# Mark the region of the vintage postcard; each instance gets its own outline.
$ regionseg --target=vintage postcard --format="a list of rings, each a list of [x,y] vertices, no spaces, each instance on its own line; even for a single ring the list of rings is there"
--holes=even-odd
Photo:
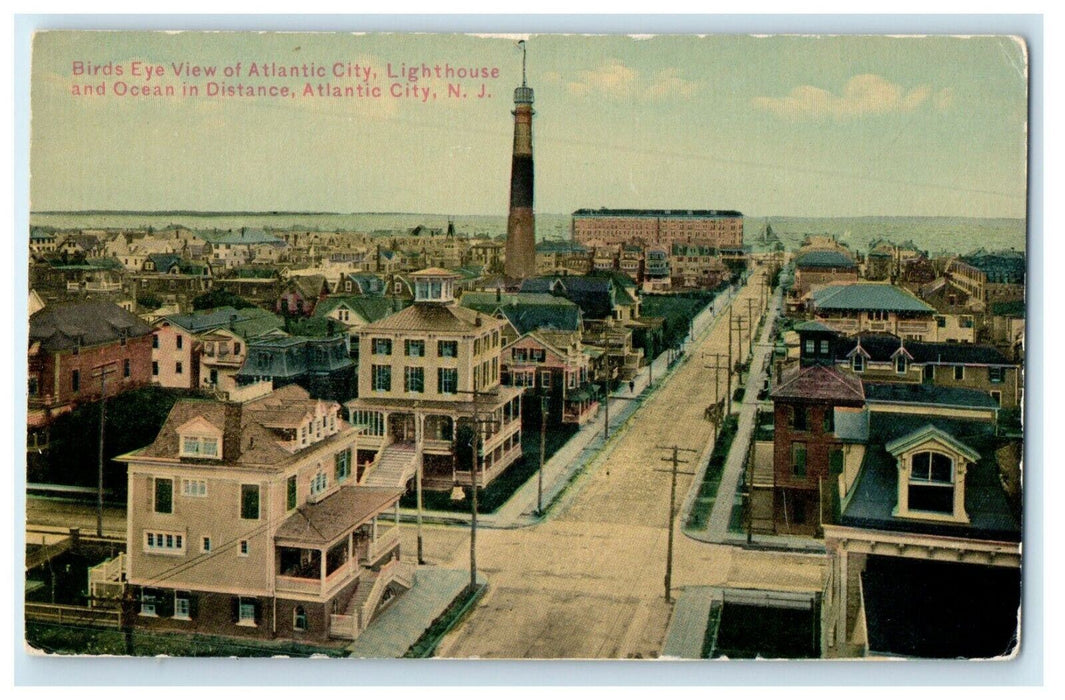
[[[25,644],[38,654],[541,659],[686,659],[1015,658],[1021,647],[1027,189],[1028,45],[1016,36],[620,36],[91,31],[39,31],[32,45],[26,436]]]

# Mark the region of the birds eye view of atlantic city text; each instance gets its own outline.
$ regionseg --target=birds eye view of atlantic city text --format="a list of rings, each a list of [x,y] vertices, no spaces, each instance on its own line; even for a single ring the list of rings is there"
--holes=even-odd
[[[545,659],[1011,659],[1021,651],[1027,200],[1028,47],[1015,36],[675,35],[657,36],[39,31],[33,38],[30,81],[24,632],[31,655]]]

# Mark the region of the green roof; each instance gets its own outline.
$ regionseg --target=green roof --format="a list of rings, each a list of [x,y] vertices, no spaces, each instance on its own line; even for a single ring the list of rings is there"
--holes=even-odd
[[[871,310],[886,311],[901,311],[933,313],[935,309],[907,291],[890,284],[858,284],[827,286],[812,292],[812,299],[816,310],[834,310],[857,311]]]
[[[314,317],[321,318],[326,316],[336,309],[342,307],[352,310],[369,323],[382,319],[408,306],[408,302],[400,300],[395,301],[382,297],[370,297],[358,295],[345,295],[343,296],[329,296],[316,304],[313,315]]]

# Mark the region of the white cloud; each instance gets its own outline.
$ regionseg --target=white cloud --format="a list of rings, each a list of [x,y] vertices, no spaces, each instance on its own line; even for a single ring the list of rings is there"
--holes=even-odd
[[[657,100],[680,96],[685,97],[692,95],[698,85],[694,82],[680,77],[676,69],[668,69],[645,75],[615,59],[593,70],[578,71],[576,78],[566,82],[566,89],[572,96],[581,97],[599,95],[612,99],[627,100]]]
[[[906,91],[902,86],[891,82],[881,76],[872,74],[862,74],[851,77],[838,95],[824,89],[809,85],[798,86],[784,97],[757,97],[752,100],[753,106],[789,119],[825,119],[846,120],[871,115],[912,112],[931,99],[935,108],[941,110],[949,107],[952,94],[948,87],[934,94],[930,86],[922,85]]]

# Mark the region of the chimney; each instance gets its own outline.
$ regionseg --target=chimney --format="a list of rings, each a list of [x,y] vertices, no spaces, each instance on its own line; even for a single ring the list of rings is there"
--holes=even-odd
[[[225,402],[224,408],[223,443],[222,447],[223,451],[222,457],[227,462],[235,462],[240,456],[242,452],[241,440],[242,416],[242,404],[234,402]]]

